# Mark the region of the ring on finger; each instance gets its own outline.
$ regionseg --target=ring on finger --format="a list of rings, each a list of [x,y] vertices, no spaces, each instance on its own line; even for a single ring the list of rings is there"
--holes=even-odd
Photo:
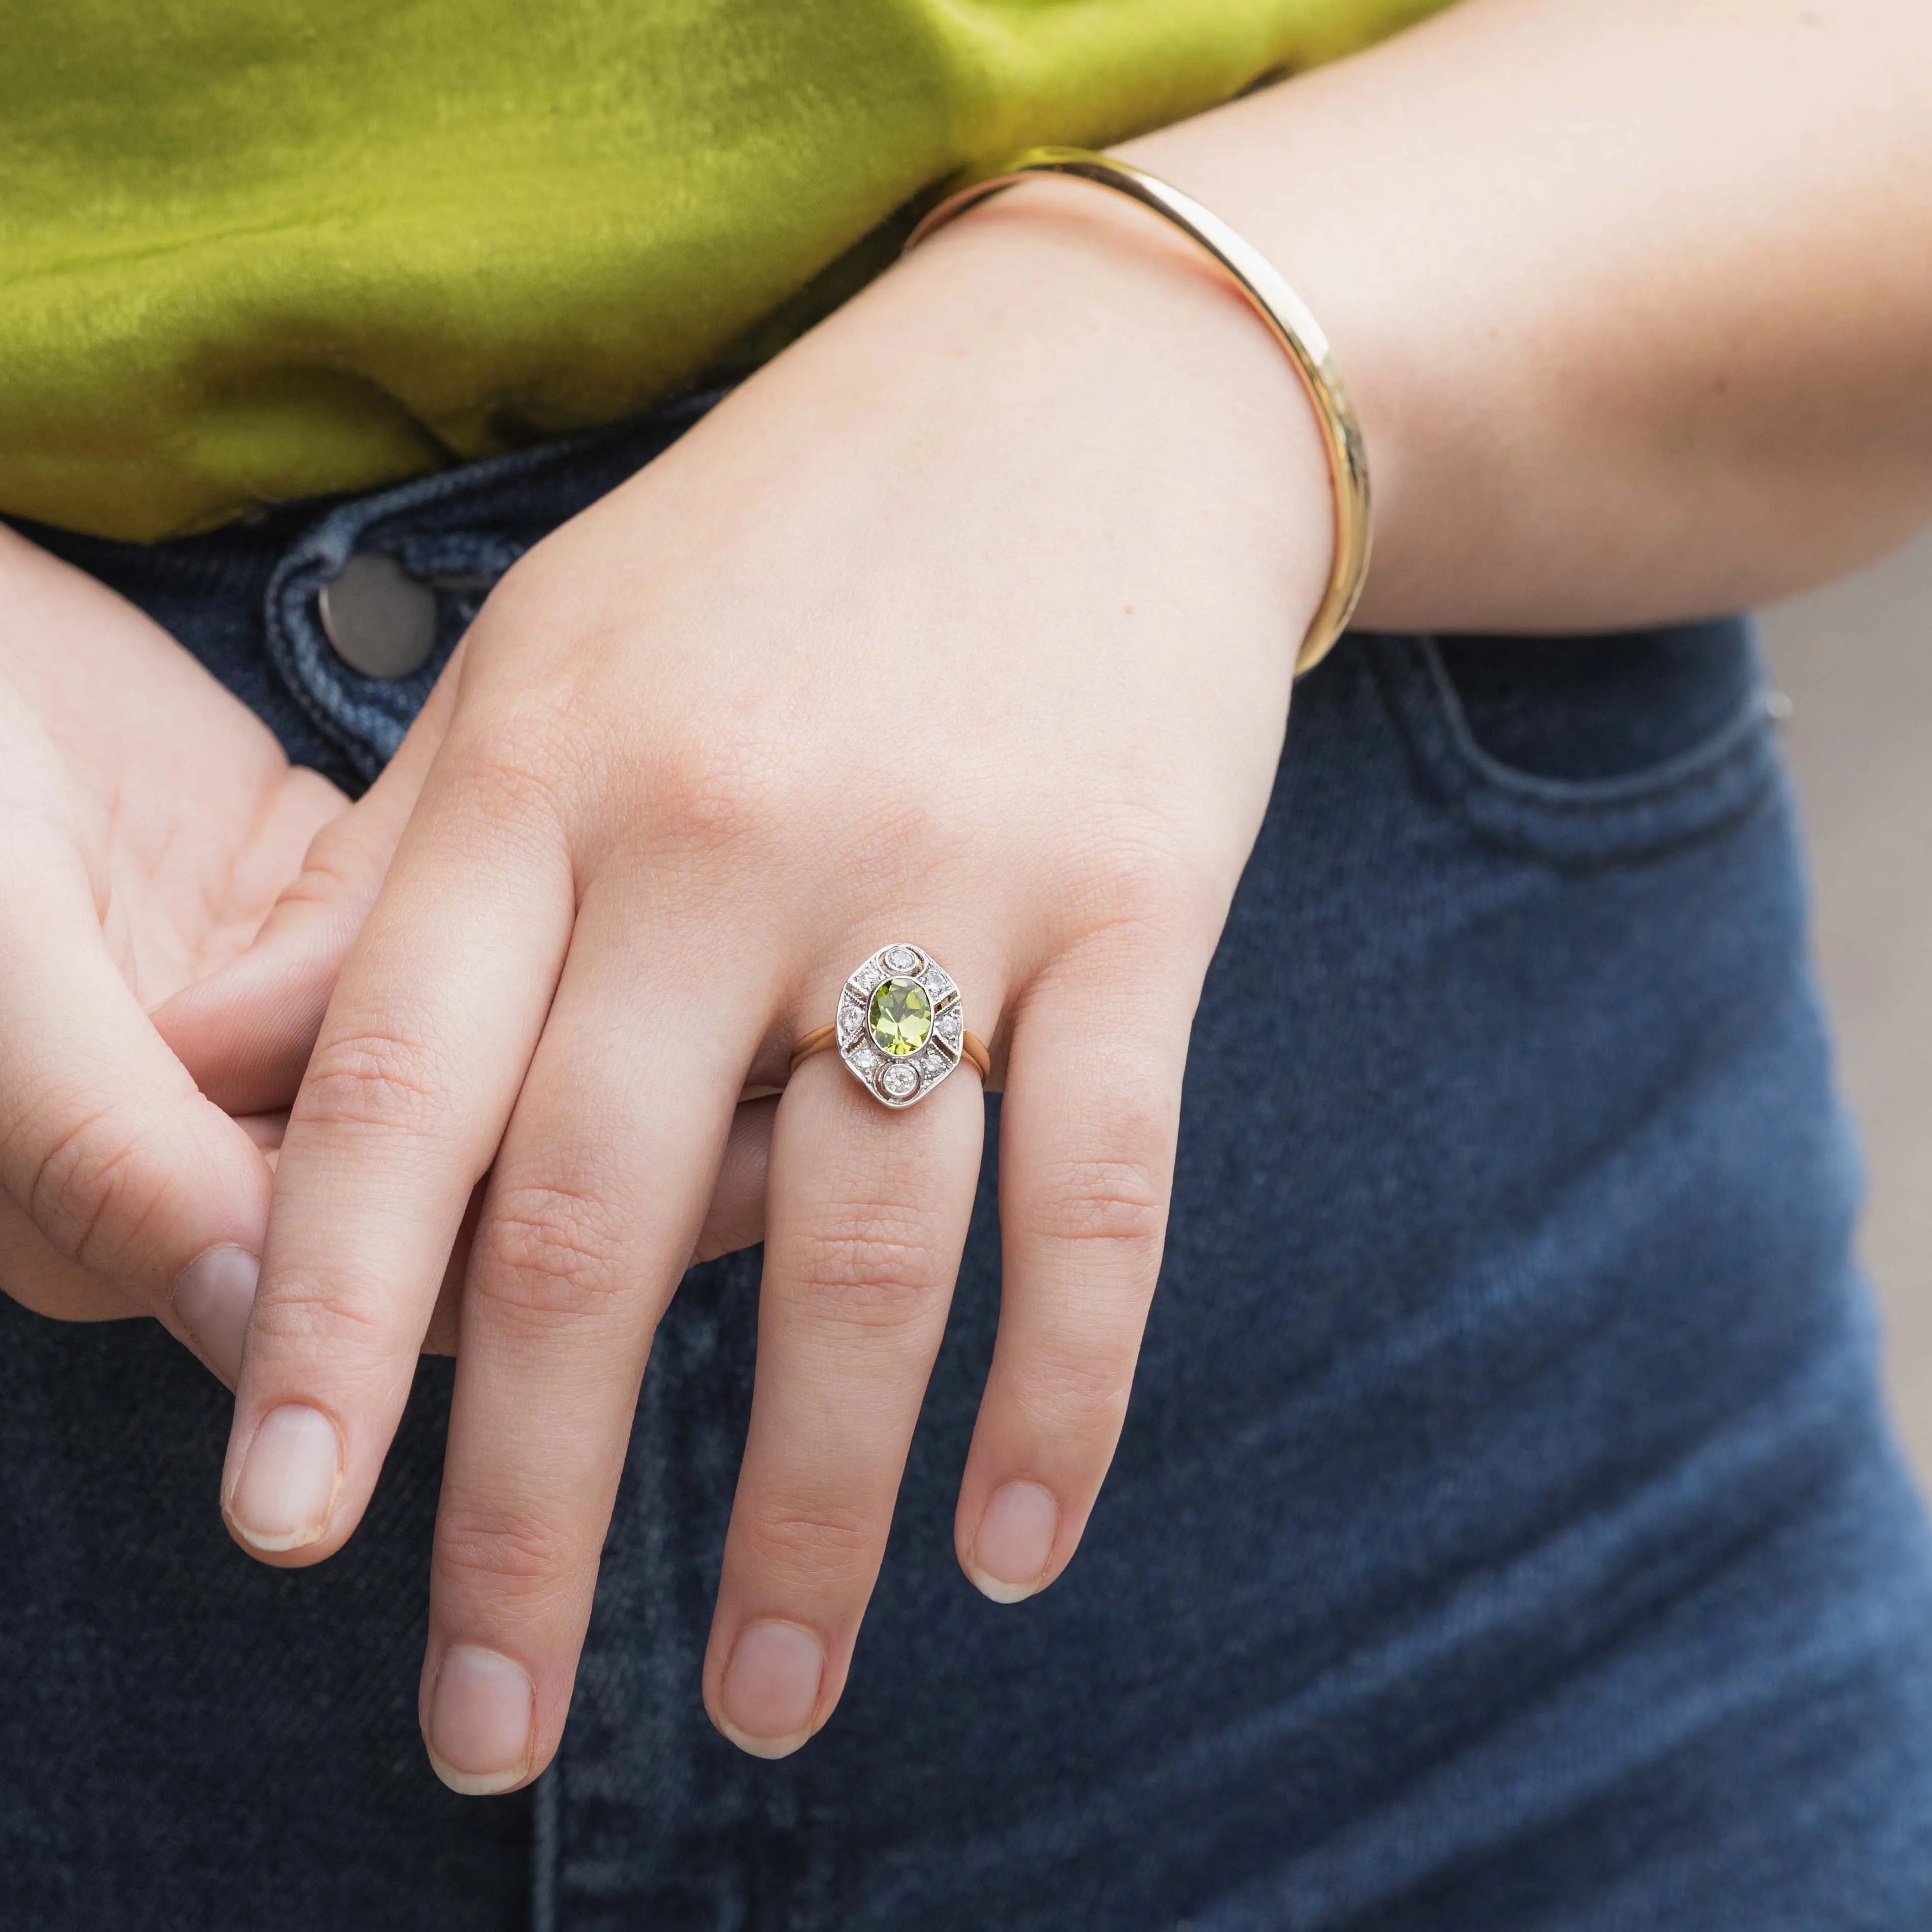
[[[834,1021],[802,1036],[791,1052],[791,1072],[819,1052],[835,1047],[848,1070],[880,1104],[896,1108],[913,1106],[940,1084],[963,1060],[975,1066],[984,1082],[990,1074],[990,1059],[984,1043],[964,1028],[958,987],[928,951],[907,942],[893,942],[872,954],[848,976]]]

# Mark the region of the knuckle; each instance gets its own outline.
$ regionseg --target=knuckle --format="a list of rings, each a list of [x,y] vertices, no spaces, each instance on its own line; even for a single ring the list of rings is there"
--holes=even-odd
[[[1175,921],[1187,900],[1185,883],[1176,869],[1139,852],[1118,850],[1109,855],[1088,886],[1096,922],[1106,927],[1132,930],[1162,929]]]
[[[772,842],[787,815],[771,758],[755,732],[721,733],[710,740],[685,734],[668,734],[653,746],[644,776],[638,824],[654,854],[695,860],[713,859],[728,851],[764,849]]]
[[[511,1591],[523,1595],[564,1585],[580,1555],[580,1540],[538,1510],[446,1497],[440,1508],[436,1533],[435,1561],[446,1580],[484,1594]]]
[[[448,1118],[447,1084],[440,1054],[427,1043],[390,1030],[365,1030],[323,1040],[316,1049],[298,1100],[296,1112],[302,1119],[334,1128],[382,1128],[428,1137],[442,1126]]]
[[[1196,873],[1179,829],[1143,809],[1103,815],[1093,826],[1084,851],[1075,855],[1074,871],[1089,919],[1096,927],[1166,930],[1184,916],[1196,895]]]
[[[1157,1262],[1165,1233],[1168,1202],[1162,1178],[1165,1164],[1150,1155],[1126,1155],[1104,1157],[1066,1157],[1037,1168],[1027,1192],[1024,1231],[1036,1240],[1058,1246],[1082,1248],[1095,1244],[1117,1255],[1125,1265],[1138,1270]]]
[[[766,1508],[752,1514],[744,1525],[744,1553],[761,1574],[784,1580],[837,1583],[868,1578],[877,1563],[879,1544],[878,1528],[864,1513],[824,1505]]]
[[[476,1276],[477,1292],[495,1308],[541,1320],[573,1318],[598,1311],[622,1285],[623,1240],[616,1214],[594,1194],[561,1184],[532,1182],[506,1188],[490,1202],[478,1234],[480,1264]]]
[[[303,904],[323,909],[366,903],[380,884],[387,842],[368,819],[353,812],[344,812],[324,825],[314,836],[305,852],[302,871],[278,895],[278,907]]]
[[[1037,1432],[1052,1438],[1076,1438],[1113,1441],[1124,1424],[1130,1397],[1135,1358],[1132,1353],[1112,1350],[1056,1351],[1038,1357],[1028,1364],[1015,1393],[1020,1406]]]
[[[250,1338],[280,1349],[320,1349],[334,1358],[346,1350],[361,1353],[386,1348],[394,1340],[398,1300],[371,1288],[358,1292],[338,1280],[284,1268],[256,1298],[250,1318]]]
[[[487,724],[473,729],[448,752],[465,811],[499,831],[536,823],[548,826],[563,822],[568,814],[572,772],[582,767],[592,728],[585,713],[563,696],[527,689],[499,698],[489,706]]]
[[[172,1192],[168,1163],[146,1110],[130,1102],[108,1105],[86,1116],[62,1132],[32,1164],[23,1199],[32,1219],[61,1252],[85,1267],[107,1267],[122,1254],[140,1248],[166,1211]]]
[[[790,1291],[800,1311],[818,1323],[864,1333],[894,1335],[922,1324],[932,1316],[944,1292],[944,1264],[932,1232],[907,1210],[872,1204],[836,1210],[788,1256]]]

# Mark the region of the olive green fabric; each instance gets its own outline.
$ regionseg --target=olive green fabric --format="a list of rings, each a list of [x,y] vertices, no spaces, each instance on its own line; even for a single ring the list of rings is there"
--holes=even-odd
[[[1270,72],[1337,56],[1433,9],[1442,0],[0,0],[0,511],[104,535],[148,539],[212,526],[267,500],[363,488],[624,414],[775,346],[886,258],[894,211],[968,160],[1038,140],[1095,145],[1200,110]]]

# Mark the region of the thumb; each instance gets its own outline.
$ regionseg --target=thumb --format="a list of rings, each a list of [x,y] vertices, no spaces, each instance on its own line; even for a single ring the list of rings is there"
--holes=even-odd
[[[80,1294],[82,1277],[92,1276],[157,1316],[232,1385],[266,1223],[271,1180],[266,1162],[243,1128],[206,1100],[152,1028],[102,939],[98,908],[86,868],[62,832],[58,805],[38,812],[29,806],[0,812],[0,867],[9,882],[4,920],[0,920],[0,1190],[16,1211],[7,1217],[16,1235],[29,1222],[34,1238],[0,1245],[0,1287],[13,1294],[24,1274],[97,1314],[115,1312],[111,1297]],[[52,782],[22,788],[27,800],[57,796]],[[8,750],[33,753],[32,738],[22,733]]]
[[[389,765],[362,799],[322,829],[309,846],[302,873],[283,890],[248,949],[210,976],[181,990],[152,1012],[154,1025],[208,1099],[230,1114],[251,1114],[287,1107],[296,1096],[341,965],[372,907],[445,731],[454,702],[460,647]]]

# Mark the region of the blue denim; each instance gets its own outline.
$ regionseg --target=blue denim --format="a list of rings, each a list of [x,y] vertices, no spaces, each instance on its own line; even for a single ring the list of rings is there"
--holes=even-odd
[[[1121,1449],[1080,1555],[1053,1591],[1018,1609],[984,1602],[957,1572],[952,1509],[998,1307],[993,1129],[965,1266],[844,1704],[811,1746],[777,1765],[740,1756],[704,1720],[698,1672],[751,1392],[758,1256],[695,1270],[670,1311],[646,1379],[563,1750],[532,1798],[457,1800],[422,1760],[414,1707],[449,1365],[426,1363],[368,1522],[344,1553],[312,1572],[268,1571],[231,1546],[215,1516],[226,1398],[152,1325],[61,1327],[0,1304],[0,1922],[9,1928],[837,1932],[1922,1932],[1932,1924],[1932,1540],[1877,1396],[1874,1318],[1850,1252],[1857,1174],[1811,981],[1792,809],[1748,634],[1728,622],[1596,640],[1354,637],[1299,687],[1274,799],[1208,981],[1192,1039],[1169,1250]],[[146,550],[34,532],[151,610],[309,760],[354,783],[380,769],[494,573],[678,433],[686,411],[344,503],[283,509],[244,527]],[[336,661],[316,623],[314,588],[355,548],[385,548],[444,588],[444,650],[418,676],[386,684]]]

